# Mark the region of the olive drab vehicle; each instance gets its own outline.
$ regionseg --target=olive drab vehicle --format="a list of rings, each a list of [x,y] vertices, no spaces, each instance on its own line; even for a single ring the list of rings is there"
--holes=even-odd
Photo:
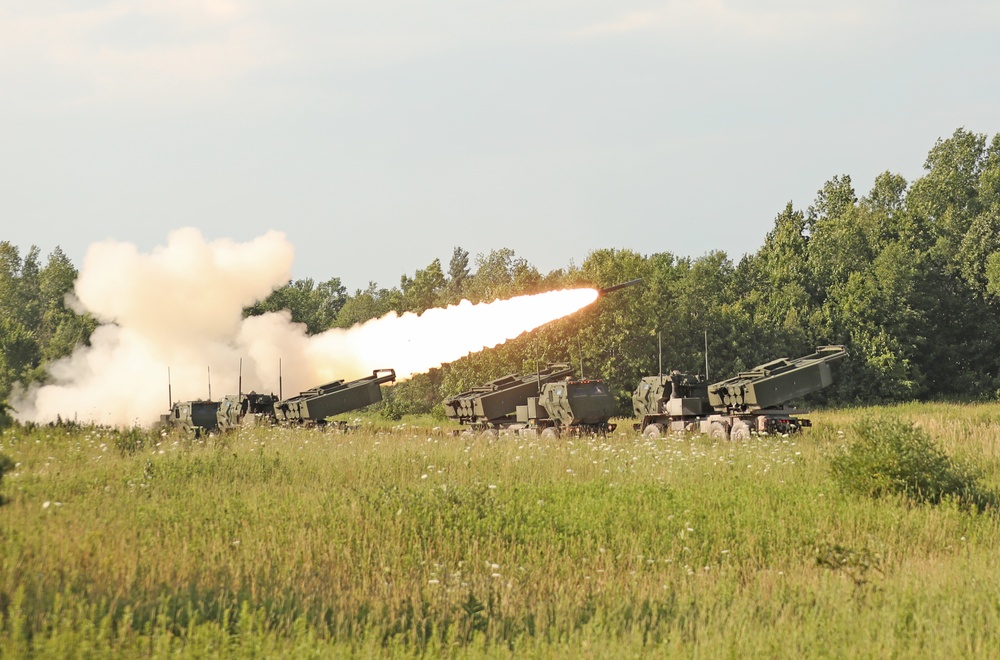
[[[701,432],[719,439],[747,439],[753,434],[791,434],[811,425],[809,420],[797,416],[798,412],[783,406],[788,402],[826,387],[833,383],[830,364],[847,356],[845,346],[819,346],[815,353],[795,359],[782,358],[760,365],[726,380],[710,384],[700,377],[674,371],[667,375],[644,377],[633,394],[633,412],[641,421],[634,427],[650,437],[657,437],[665,432]]]
[[[470,431],[494,435],[501,430],[519,433],[540,433],[547,438],[565,433],[608,433],[616,426],[607,422],[616,412],[615,400],[605,384],[598,380],[576,380],[571,377],[574,368],[565,363],[553,363],[533,373],[523,374],[510,374],[449,398],[442,403],[448,418],[468,426]]]
[[[574,380],[569,378],[559,381],[546,383],[537,397],[530,397],[525,405],[517,407],[518,428],[533,429],[540,432],[543,437],[557,436],[567,431],[602,435],[614,431],[617,425],[609,423],[610,418],[616,414],[617,405],[613,395],[603,381],[590,379]]]
[[[348,382],[339,380],[302,392],[294,397],[280,400],[273,394],[250,393],[224,396],[221,401],[186,401],[172,404],[170,412],[160,417],[160,426],[179,429],[196,437],[209,433],[231,431],[243,426],[270,423],[318,426],[325,425],[328,417],[358,409],[382,400],[380,384],[396,380],[394,369],[378,369],[370,376]]]
[[[562,363],[554,363],[529,374],[510,374],[448,398],[444,400],[443,405],[447,417],[462,424],[468,425],[475,431],[505,427],[518,421],[518,406],[527,405],[529,397],[538,395],[543,385],[553,380],[565,378],[573,373],[572,365]]]
[[[218,430],[218,413],[220,406],[220,401],[202,400],[183,401],[172,404],[170,412],[160,416],[160,426],[166,428],[173,428],[197,438]]]
[[[278,399],[275,395],[251,392],[247,394],[229,395],[224,396],[219,406],[217,414],[217,425],[221,432],[228,432],[242,426],[250,426],[273,423],[275,419],[274,406]]]
[[[394,369],[377,369],[369,376],[349,382],[338,380],[307,390],[292,398],[275,402],[273,407],[277,423],[292,424],[324,425],[328,417],[352,411],[382,401],[381,384],[395,381],[396,377]]]

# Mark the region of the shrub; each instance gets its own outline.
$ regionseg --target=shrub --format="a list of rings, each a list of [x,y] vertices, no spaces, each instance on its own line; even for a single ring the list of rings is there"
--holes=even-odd
[[[858,422],[853,428],[855,438],[837,455],[831,459],[831,469],[834,477],[846,491],[877,498],[888,495],[901,495],[914,501],[936,504],[945,498],[953,498],[965,504],[972,504],[982,509],[993,504],[995,495],[980,485],[980,474],[973,468],[953,460],[938,447],[926,430],[896,419],[875,419]]]
[[[13,469],[16,465],[13,459],[4,454],[0,454],[0,485],[2,485],[3,477],[4,473]],[[4,504],[4,499],[0,495],[0,505]]]
[[[142,449],[154,446],[158,436],[155,431],[148,431],[136,426],[119,430],[114,435],[114,445],[123,455],[134,454]]]
[[[5,401],[0,400],[0,433],[7,427],[13,425],[13,419],[10,413],[15,410]]]

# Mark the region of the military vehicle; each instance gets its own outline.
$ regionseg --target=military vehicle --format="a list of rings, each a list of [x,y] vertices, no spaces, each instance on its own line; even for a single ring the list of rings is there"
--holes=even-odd
[[[845,346],[819,346],[815,353],[795,359],[782,358],[760,365],[726,380],[709,384],[701,377],[674,371],[667,375],[644,377],[633,394],[633,412],[641,420],[633,427],[649,437],[658,437],[665,432],[701,432],[718,439],[744,440],[755,434],[791,434],[811,425],[810,420],[795,416],[800,412],[783,407],[785,403],[832,385],[831,363],[848,356]]]
[[[218,413],[220,406],[220,401],[202,400],[183,401],[172,404],[170,412],[160,416],[160,426],[178,429],[196,438],[218,430]]]
[[[526,404],[517,408],[517,424],[510,426],[511,430],[532,430],[540,432],[542,437],[556,437],[566,432],[604,435],[615,430],[616,425],[608,422],[617,412],[617,404],[607,385],[597,379],[584,379],[576,380],[568,379],[546,383],[537,397],[529,397]]]
[[[274,405],[278,402],[278,397],[272,394],[260,394],[253,391],[247,394],[229,395],[224,396],[217,411],[217,426],[221,431],[226,432],[233,430],[240,426],[250,426],[265,423],[273,423],[275,419]]]
[[[394,369],[376,369],[370,376],[348,382],[338,380],[307,390],[292,398],[275,402],[273,406],[275,417],[278,423],[287,423],[317,425],[324,425],[328,417],[358,409],[382,401],[381,383],[395,382],[396,376]]]
[[[294,397],[282,400],[272,394],[250,393],[224,396],[221,401],[185,401],[172,404],[170,412],[160,417],[160,425],[179,429],[196,437],[217,431],[230,431],[250,424],[273,423],[313,425],[324,425],[328,417],[358,409],[382,400],[380,384],[396,380],[394,369],[374,370],[371,376],[348,382],[339,380],[302,392]]]
[[[446,416],[477,431],[508,426],[517,422],[517,406],[526,405],[528,398],[541,392],[542,386],[550,381],[567,377],[573,373],[572,365],[563,363],[553,363],[529,375],[511,374],[494,380],[446,399],[443,403]]]
[[[469,426],[469,430],[494,435],[501,429],[519,433],[540,433],[545,437],[557,436],[563,433],[606,433],[614,430],[615,425],[607,423],[616,410],[614,398],[605,384],[598,380],[576,380],[572,378],[573,368],[567,363],[553,363],[533,373],[507,375],[449,398],[443,402],[446,416],[450,419]]]

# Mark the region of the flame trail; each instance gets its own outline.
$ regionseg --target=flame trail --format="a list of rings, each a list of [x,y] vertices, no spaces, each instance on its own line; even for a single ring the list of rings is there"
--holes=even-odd
[[[93,314],[101,323],[87,345],[49,366],[50,383],[15,392],[11,402],[22,421],[48,422],[58,418],[122,426],[152,423],[167,407],[166,369],[170,366],[175,401],[208,397],[206,366],[211,368],[214,392],[236,393],[239,363],[243,357],[243,390],[272,391],[277,388],[279,358],[287,395],[336,379],[357,379],[378,368],[393,368],[402,379],[503,342],[587,306],[598,298],[598,290],[588,288],[560,290],[478,304],[466,302],[417,314],[390,314],[347,329],[333,329],[310,337],[285,311],[242,319],[242,309],[289,281],[293,249],[281,232],[271,232],[244,244],[227,240],[207,242],[195,228],[172,231],[165,246],[141,255],[133,245],[113,241],[91,245],[75,286],[74,309]]]

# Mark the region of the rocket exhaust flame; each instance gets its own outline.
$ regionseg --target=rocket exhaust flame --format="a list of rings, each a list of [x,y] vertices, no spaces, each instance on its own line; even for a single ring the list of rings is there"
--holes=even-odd
[[[393,313],[346,330],[334,329],[310,338],[309,353],[312,362],[324,370],[331,369],[344,377],[355,378],[371,370],[373,364],[391,364],[401,379],[460,358],[469,353],[496,346],[546,323],[574,312],[597,300],[597,290],[587,288],[553,291],[486,303],[472,304],[467,301],[444,308],[429,309],[420,315],[405,313],[400,316]]]
[[[401,379],[498,344],[590,305],[599,297],[596,288],[559,290],[478,304],[462,303],[417,314],[390,314],[347,329],[333,329],[310,337],[285,311],[242,319],[242,309],[289,281],[293,249],[281,232],[270,232],[245,244],[226,240],[207,242],[195,228],[172,231],[167,246],[142,255],[131,244],[112,242],[91,245],[77,281],[75,309],[92,313],[100,323],[89,344],[49,366],[50,384],[17,391],[10,401],[22,421],[48,422],[58,418],[123,426],[155,422],[164,408],[165,366],[171,369],[173,395],[183,400],[206,397],[205,365],[212,369],[216,390],[270,392],[278,386],[280,363],[286,391],[300,391],[334,379],[356,379],[384,367],[393,367]]]

